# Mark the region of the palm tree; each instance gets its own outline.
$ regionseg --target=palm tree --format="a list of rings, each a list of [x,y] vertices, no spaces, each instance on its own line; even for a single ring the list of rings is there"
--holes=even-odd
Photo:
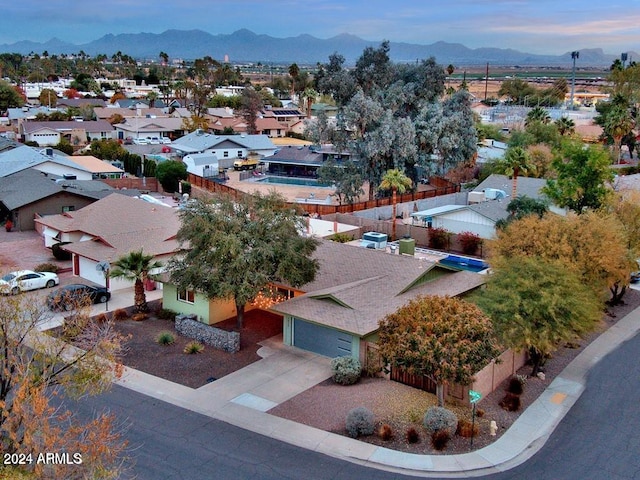
[[[561,136],[565,136],[566,134],[570,135],[575,132],[575,122],[571,119],[567,117],[562,117],[555,121],[555,124]]]
[[[505,174],[512,177],[512,189],[511,200],[515,199],[517,195],[517,179],[520,173],[525,174],[535,168],[529,162],[529,153],[524,148],[517,146],[513,147],[509,147],[506,152],[503,159],[499,162],[499,166],[503,172]]]
[[[544,124],[548,124],[551,120],[551,118],[548,113],[547,110],[539,106],[535,106],[527,115],[525,121],[525,127],[534,122],[539,122]]]
[[[162,266],[158,261],[153,261],[154,255],[145,255],[142,250],[131,252],[119,258],[114,264],[109,276],[113,278],[124,278],[134,282],[134,308],[136,312],[148,312],[149,310],[146,300],[146,296],[144,286],[145,281],[150,277],[150,270],[158,268]]]
[[[607,113],[604,126],[604,131],[613,138],[616,155],[617,163],[620,163],[621,153],[621,146],[622,138],[633,130],[635,123],[628,109],[622,105],[616,105]]]
[[[385,173],[379,186],[379,189],[384,190],[392,190],[392,231],[391,240],[394,240],[396,235],[396,214],[397,192],[403,194],[407,189],[412,187],[412,180],[401,171],[397,169],[390,169]]]

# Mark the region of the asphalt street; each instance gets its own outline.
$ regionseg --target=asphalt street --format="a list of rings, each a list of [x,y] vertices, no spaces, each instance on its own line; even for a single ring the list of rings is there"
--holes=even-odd
[[[329,457],[259,435],[137,393],[115,385],[113,390],[101,396],[82,400],[73,408],[84,417],[99,409],[109,409],[128,425],[126,436],[130,443],[131,469],[124,478],[150,479],[282,480],[332,480],[416,478],[374,469]],[[589,376],[586,390],[541,450],[527,462],[509,471],[480,478],[495,480],[535,479],[540,480],[623,480],[640,479],[640,419],[638,403],[640,390],[640,334],[622,345],[593,368]]]

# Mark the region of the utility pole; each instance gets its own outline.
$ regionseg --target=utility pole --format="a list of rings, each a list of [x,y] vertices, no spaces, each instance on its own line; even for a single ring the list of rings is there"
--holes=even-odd
[[[487,97],[488,85],[489,67],[489,63],[488,61],[486,65],[485,84],[484,99],[486,103]]]
[[[576,61],[579,57],[579,51],[572,51],[571,53],[571,57],[573,61],[572,76],[572,85],[571,90],[570,105],[570,109],[574,111],[574,104],[575,82],[575,77]]]

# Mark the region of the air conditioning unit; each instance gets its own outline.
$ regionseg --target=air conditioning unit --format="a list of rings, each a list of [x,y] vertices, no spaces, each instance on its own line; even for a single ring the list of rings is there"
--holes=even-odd
[[[361,245],[367,248],[385,249],[387,245],[387,235],[382,233],[374,232],[367,232],[362,235]]]
[[[468,193],[468,204],[474,204],[481,203],[486,201],[485,194],[485,192],[477,192],[473,191]]]

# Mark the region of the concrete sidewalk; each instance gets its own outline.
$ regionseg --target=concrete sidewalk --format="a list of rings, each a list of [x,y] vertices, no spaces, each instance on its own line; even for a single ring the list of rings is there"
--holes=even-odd
[[[266,411],[331,376],[330,359],[291,347],[283,346],[280,338],[267,340],[260,352],[265,358],[237,372],[197,389],[192,389],[128,368],[118,384],[144,394],[269,437],[318,452],[378,469],[426,477],[445,477],[458,478],[479,476],[510,469],[526,461],[538,451],[583,392],[588,372],[600,359],[640,331],[640,309],[636,309],[602,334],[574,359],[540,396],[495,443],[474,452],[458,455],[420,455],[404,453],[373,445],[270,415]]]

